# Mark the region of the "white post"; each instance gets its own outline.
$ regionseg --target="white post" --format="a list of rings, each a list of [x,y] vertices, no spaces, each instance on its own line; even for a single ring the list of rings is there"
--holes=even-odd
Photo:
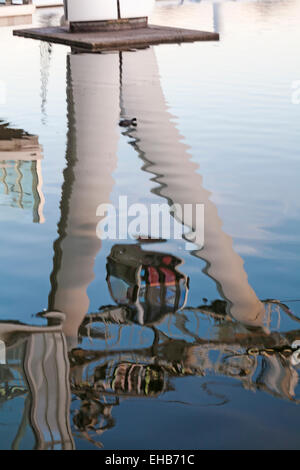
[[[122,19],[147,17],[150,13],[155,3],[155,0],[77,0],[64,0],[65,12],[65,19],[71,22],[78,22],[114,20]]]

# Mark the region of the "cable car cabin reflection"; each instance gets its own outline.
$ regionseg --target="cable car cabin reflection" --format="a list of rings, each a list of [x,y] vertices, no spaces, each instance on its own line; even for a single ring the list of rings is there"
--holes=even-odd
[[[139,245],[115,245],[112,250],[107,260],[107,282],[111,296],[118,305],[128,306],[132,312],[133,320],[140,324],[150,324],[158,321],[167,314],[176,312],[185,306],[187,299],[189,284],[189,278],[176,269],[182,264],[182,260],[172,255],[158,252],[143,251]]]

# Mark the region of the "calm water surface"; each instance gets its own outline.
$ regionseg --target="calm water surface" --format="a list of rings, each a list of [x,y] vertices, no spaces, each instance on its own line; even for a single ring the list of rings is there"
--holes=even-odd
[[[300,78],[298,55],[300,0],[247,2],[157,2],[151,22],[221,32],[220,42],[159,46],[138,51],[104,54],[78,54],[65,47],[12,37],[12,27],[0,28],[0,260],[0,448],[24,449],[216,449],[299,448],[300,278],[300,183],[300,109],[293,86]],[[95,231],[101,221],[98,205],[111,202],[119,209],[119,196],[128,196],[128,204],[205,204],[205,246],[187,245],[185,239],[145,243],[137,240],[100,240]],[[37,25],[58,25],[63,9],[42,9],[34,20]],[[119,119],[137,117],[138,127],[119,128]],[[131,230],[139,235],[139,226]],[[126,213],[119,211],[122,221]]]

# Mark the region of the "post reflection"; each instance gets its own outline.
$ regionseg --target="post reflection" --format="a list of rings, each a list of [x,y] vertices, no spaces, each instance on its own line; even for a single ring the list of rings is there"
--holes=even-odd
[[[24,413],[12,445],[15,449],[20,446],[26,427],[31,427],[35,437],[35,448],[42,449],[54,448],[71,449],[75,447],[75,437],[83,438],[98,447],[102,447],[102,435],[118,425],[117,413],[112,412],[127,399],[152,398],[168,401],[168,393],[176,388],[176,377],[198,376],[204,378],[199,385],[206,400],[202,405],[221,406],[231,399],[224,393],[216,392],[205,377],[216,375],[234,379],[246,389],[264,391],[276,397],[298,403],[299,321],[285,304],[274,300],[260,301],[249,283],[241,257],[233,250],[232,239],[222,230],[222,222],[208,192],[203,186],[201,173],[193,162],[168,110],[162,90],[154,49],[150,48],[141,51],[105,54],[71,54],[68,58],[68,143],[60,208],[61,214],[55,243],[48,311],[42,315],[48,320],[48,327],[38,328],[6,323],[0,325],[0,366],[1,400],[8,401],[22,394],[26,397]],[[174,253],[149,247],[143,240],[128,244],[115,243],[107,259],[106,280],[113,304],[104,306],[96,312],[91,312],[87,290],[94,278],[94,262],[103,246],[95,231],[100,219],[96,214],[99,204],[109,202],[114,183],[113,173],[117,165],[118,125],[120,118],[129,118],[138,117],[138,125],[131,133],[134,148],[145,163],[143,170],[155,175],[157,187],[152,191],[171,203],[205,204],[205,247],[194,252],[195,256],[207,262],[206,272],[216,283],[221,297],[210,305],[200,300],[198,306],[189,305],[189,280],[184,271],[183,260]],[[287,332],[274,327],[274,318],[279,319],[289,315],[295,326]],[[195,229],[191,221],[188,228]]]
[[[87,293],[87,288],[94,278],[94,261],[101,248],[101,241],[97,238],[96,229],[99,218],[96,214],[98,205],[109,202],[114,182],[112,174],[117,164],[118,131],[117,126],[119,114],[119,59],[117,53],[101,56],[90,54],[71,54],[68,58],[68,115],[69,125],[67,159],[67,167],[64,173],[64,180],[61,203],[61,217],[58,227],[59,236],[54,246],[54,265],[51,277],[52,289],[49,298],[49,309],[63,312],[67,315],[63,328],[70,344],[76,344],[79,327],[89,309],[89,299]],[[101,81],[98,85],[96,77],[101,77]]]
[[[207,265],[206,272],[217,283],[220,293],[227,301],[227,308],[231,315],[239,321],[254,326],[263,326],[264,308],[249,284],[246,272],[243,267],[243,261],[233,248],[231,238],[222,231],[222,222],[218,214],[217,208],[211,200],[209,192],[203,187],[202,176],[198,172],[197,165],[193,162],[185,144],[173,121],[173,116],[169,113],[160,83],[158,66],[153,48],[144,51],[138,63],[143,64],[137,69],[135,65],[135,57],[131,54],[123,54],[122,79],[123,77],[122,96],[123,108],[129,116],[139,116],[139,124],[132,136],[136,142],[136,147],[146,164],[144,170],[156,176],[155,181],[161,185],[153,190],[159,195],[164,197],[171,205],[178,204],[182,207],[186,204],[191,204],[195,212],[197,202],[205,205],[205,225],[204,229],[205,245],[201,251],[196,252],[196,256],[206,261]],[[193,224],[196,219],[194,212],[187,221],[190,229],[195,232],[196,228]],[[178,221],[182,222],[180,214],[174,214]],[[155,119],[150,119],[149,112],[150,108]]]

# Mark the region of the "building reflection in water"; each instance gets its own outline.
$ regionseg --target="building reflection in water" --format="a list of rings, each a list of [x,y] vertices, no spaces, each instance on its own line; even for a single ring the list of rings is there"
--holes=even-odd
[[[20,394],[26,395],[24,416],[13,444],[14,449],[19,446],[27,424],[33,428],[37,448],[74,448],[74,439],[70,430],[72,422],[73,432],[101,448],[101,434],[118,425],[111,411],[126,399],[159,397],[176,387],[175,377],[200,376],[205,379],[199,384],[216,407],[225,403],[231,398],[211,390],[204,377],[213,374],[235,378],[247,389],[265,391],[277,397],[298,403],[297,391],[300,336],[299,321],[285,305],[277,301],[260,301],[249,284],[242,260],[233,248],[232,239],[222,231],[222,223],[208,191],[203,188],[202,178],[169,114],[162,91],[154,49],[150,48],[142,51],[106,54],[71,54],[68,58],[68,144],[61,202],[61,218],[58,225],[58,237],[54,244],[54,258],[48,312],[42,315],[48,319],[48,327],[38,329],[23,325],[1,324],[0,329],[0,375],[2,400],[9,400]],[[121,101],[121,118],[138,116],[138,125],[134,132],[128,131],[135,149],[144,162],[143,170],[155,175],[157,186],[153,192],[164,198],[171,204],[205,204],[205,248],[193,251],[195,256],[207,262],[206,272],[217,284],[221,297],[210,305],[190,306],[188,300],[189,280],[183,272],[182,260],[173,253],[152,250],[142,241],[126,245],[116,244],[107,259],[107,283],[114,305],[103,307],[97,312],[91,314],[87,289],[94,278],[94,261],[102,245],[96,234],[99,218],[96,214],[99,204],[108,203],[114,183],[112,174],[117,165],[118,125]],[[290,331],[281,332],[279,328],[273,328],[273,319],[289,315],[296,326]],[[72,392],[74,403],[70,412],[70,396]],[[93,347],[88,348],[86,338],[93,342]],[[191,219],[189,229],[195,229]],[[205,324],[214,328],[203,328]]]
[[[44,223],[44,218],[43,214],[44,198],[42,188],[42,175],[41,162],[43,157],[42,152],[42,148],[39,144],[37,136],[31,135],[20,129],[13,129],[6,123],[0,120],[0,205],[14,207],[27,210],[31,210],[33,214],[33,222],[38,223]]]

